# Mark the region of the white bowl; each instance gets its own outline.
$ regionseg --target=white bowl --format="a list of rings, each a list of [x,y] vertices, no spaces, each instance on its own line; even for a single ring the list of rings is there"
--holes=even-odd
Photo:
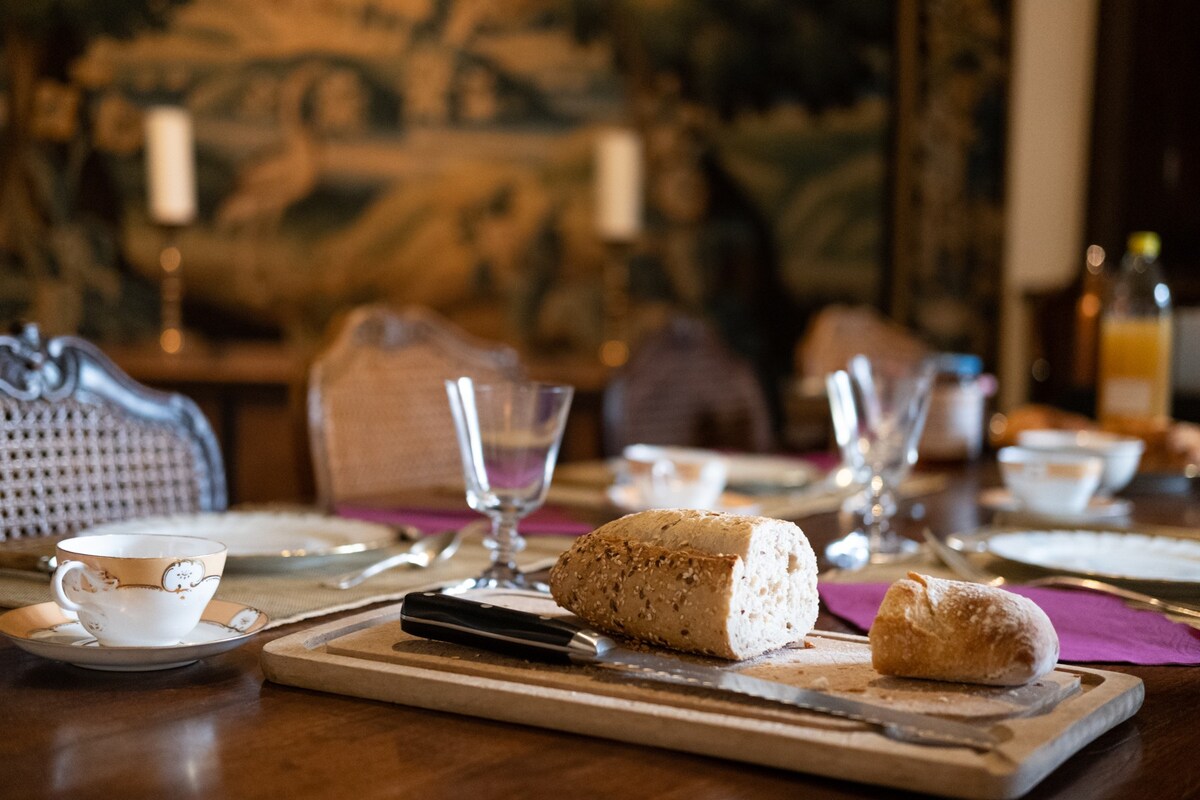
[[[1019,446],[1001,448],[997,455],[1004,483],[1017,501],[1025,508],[1036,513],[1055,515],[1079,514],[1084,510],[1100,484],[1104,462],[1099,456],[1059,450],[1041,450]]]
[[[1018,445],[1036,450],[1059,451],[1098,456],[1104,460],[1103,472],[1097,494],[1107,496],[1119,491],[1129,484],[1136,473],[1146,444],[1140,438],[1097,431],[1084,431],[1041,429],[1030,429],[1018,434]]]
[[[727,480],[728,468],[725,458],[712,451],[681,447],[634,444],[623,450],[625,481],[638,495],[641,505],[650,508],[686,508],[709,509],[715,506],[723,491]]]

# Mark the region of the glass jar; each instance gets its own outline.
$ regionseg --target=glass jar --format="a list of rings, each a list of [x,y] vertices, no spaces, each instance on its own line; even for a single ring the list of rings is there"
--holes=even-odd
[[[975,460],[983,452],[986,402],[995,392],[996,384],[994,377],[982,372],[982,359],[974,355],[954,353],[944,353],[932,357],[937,370],[924,432],[918,450],[920,461],[953,462]]]

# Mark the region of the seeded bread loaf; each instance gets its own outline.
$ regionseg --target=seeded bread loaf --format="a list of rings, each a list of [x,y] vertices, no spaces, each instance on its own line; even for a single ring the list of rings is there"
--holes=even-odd
[[[887,592],[869,633],[873,666],[880,674],[1005,686],[1025,684],[1052,670],[1059,655],[1059,640],[1052,624],[1040,607],[1027,598],[997,588],[909,573],[907,578],[895,582]]]
[[[769,518],[690,510],[655,510],[626,515],[582,537],[558,559],[549,576],[554,600],[601,631],[669,648],[738,660],[752,657],[802,639],[812,628],[818,612],[816,556],[801,530],[793,523]]]

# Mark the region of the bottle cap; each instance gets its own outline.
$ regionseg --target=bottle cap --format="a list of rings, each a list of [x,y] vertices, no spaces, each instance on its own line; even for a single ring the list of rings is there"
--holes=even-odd
[[[1143,255],[1150,259],[1154,259],[1159,256],[1161,244],[1158,234],[1154,232],[1141,231],[1132,233],[1128,236],[1127,247],[1131,253]]]
[[[980,375],[983,367],[982,359],[976,355],[959,353],[940,353],[930,357],[935,369],[938,374],[952,376],[961,379],[970,379]]]

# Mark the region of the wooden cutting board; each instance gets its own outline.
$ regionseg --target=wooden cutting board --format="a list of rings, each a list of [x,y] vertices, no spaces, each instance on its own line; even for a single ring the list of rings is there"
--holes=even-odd
[[[267,643],[261,660],[268,679],[290,685],[674,749],[883,786],[963,798],[1015,798],[1027,792],[1081,747],[1136,712],[1143,699],[1143,685],[1137,677],[1087,668],[1061,667],[1042,680],[1017,690],[883,677],[871,668],[866,638],[814,631],[804,644],[736,665],[699,658],[687,660],[724,665],[760,677],[991,727],[1004,742],[989,754],[964,748],[923,746],[887,739],[872,726],[756,700],[620,677],[605,668],[546,666],[471,648],[411,637],[399,628],[399,604],[318,627]]]

